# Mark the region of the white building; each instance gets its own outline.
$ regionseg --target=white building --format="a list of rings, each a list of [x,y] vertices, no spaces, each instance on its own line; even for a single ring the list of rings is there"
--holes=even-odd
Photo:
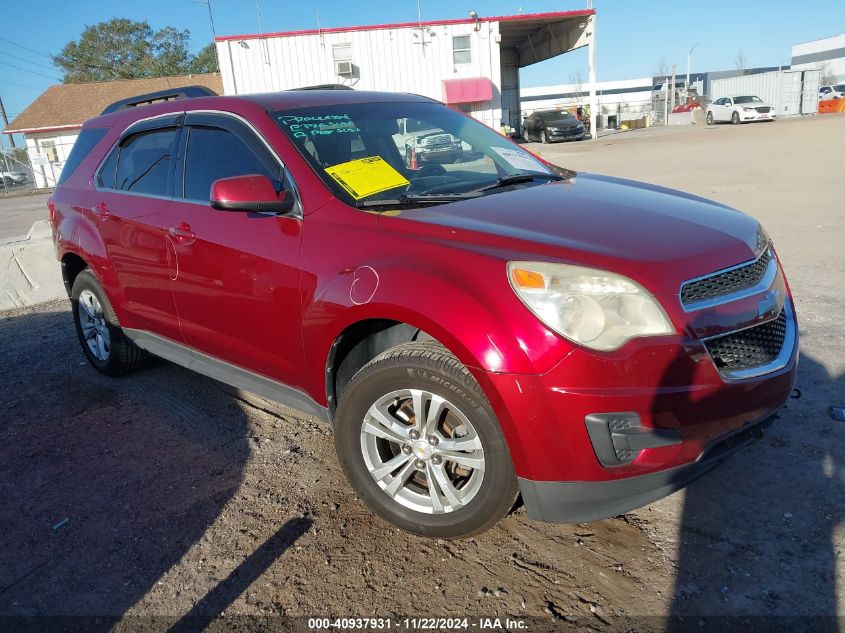
[[[791,69],[795,70],[822,69],[822,73],[833,75],[838,83],[845,82],[845,33],[831,37],[797,44],[792,47]]]
[[[30,175],[36,186],[40,188],[55,186],[65,162],[77,138],[81,126],[87,119],[99,115],[105,107],[116,101],[138,95],[188,85],[203,85],[219,93],[223,92],[219,74],[193,75],[99,82],[59,84],[50,87],[30,104],[3,131],[7,134],[23,134],[30,165],[20,164],[18,168]]]
[[[616,117],[618,121],[641,118],[651,111],[655,80],[651,77],[646,78],[597,82],[596,87],[597,110],[606,126],[607,117]],[[559,109],[568,109],[584,103],[589,95],[589,86],[585,83],[570,83],[522,89],[520,93],[520,106],[524,117],[536,110]]]
[[[466,19],[444,20],[217,37],[216,42],[225,94],[244,94],[276,91],[323,84],[344,84],[356,89],[407,92],[428,96],[463,110],[491,127],[498,128],[504,122],[518,129],[521,123],[519,69],[584,46],[590,47],[587,89],[595,79],[595,10],[577,10],[546,13],[490,17],[473,15]]]

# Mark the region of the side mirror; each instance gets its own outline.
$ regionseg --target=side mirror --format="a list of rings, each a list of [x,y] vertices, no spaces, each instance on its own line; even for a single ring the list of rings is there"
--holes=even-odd
[[[210,203],[213,208],[225,211],[242,211],[288,213],[293,210],[295,200],[293,195],[288,190],[277,193],[271,180],[265,176],[254,174],[224,178],[214,181],[211,186]]]

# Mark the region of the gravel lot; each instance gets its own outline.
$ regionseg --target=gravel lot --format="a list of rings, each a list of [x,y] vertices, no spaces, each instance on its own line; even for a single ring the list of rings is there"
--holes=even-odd
[[[253,628],[278,620],[236,619],[236,615],[431,616],[512,616],[537,618],[535,628],[559,626],[613,630],[665,626],[656,616],[679,616],[665,625],[668,631],[740,623],[717,616],[832,616],[845,610],[845,423],[829,418],[828,407],[845,405],[845,320],[841,290],[845,282],[841,242],[845,229],[841,166],[829,158],[830,139],[845,138],[845,116],[830,115],[768,124],[641,130],[583,143],[528,147],[567,167],[637,178],[698,193],[746,210],[762,220],[775,241],[795,292],[802,337],[800,399],[792,400],[768,436],[686,490],[629,515],[586,525],[548,525],[530,521],[520,509],[491,531],[463,542],[428,541],[398,532],[372,516],[342,479],[329,428],[287,410],[236,397],[217,383],[161,361],[132,378],[108,379],[90,369],[78,348],[66,300],[0,314],[0,341],[4,379],[0,390],[0,615],[101,615],[91,629],[131,628],[141,622],[197,628],[208,623]],[[835,619],[808,621],[769,620],[762,629],[837,630]]]

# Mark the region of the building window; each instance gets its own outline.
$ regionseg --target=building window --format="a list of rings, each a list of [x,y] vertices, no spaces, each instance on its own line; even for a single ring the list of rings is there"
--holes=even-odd
[[[336,75],[349,77],[353,75],[352,52],[351,44],[347,43],[345,44],[337,44],[332,46],[332,52]]]
[[[466,64],[471,63],[471,37],[467,35],[463,36],[455,36],[452,38],[453,50],[453,60],[454,64]]]
[[[42,152],[46,155],[49,162],[51,163],[55,163],[59,162],[57,150],[55,145],[55,141],[51,140],[44,140],[40,142]]]
[[[332,46],[333,59],[335,62],[346,61],[352,61],[352,49],[351,44],[347,43],[345,44],[337,44]]]

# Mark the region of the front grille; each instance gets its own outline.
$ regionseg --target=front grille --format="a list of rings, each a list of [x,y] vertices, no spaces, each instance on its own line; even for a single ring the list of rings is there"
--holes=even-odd
[[[767,248],[759,258],[754,261],[702,279],[685,283],[681,289],[681,300],[684,306],[706,300],[727,295],[753,287],[763,278],[772,256],[771,249]]]
[[[426,138],[425,144],[429,146],[436,145],[449,145],[452,141],[452,137],[448,135],[439,135]]]
[[[758,113],[768,113],[771,111],[771,107],[767,106],[760,106],[762,107],[757,107],[755,108]]]
[[[717,337],[704,341],[705,346],[717,368],[721,371],[734,371],[753,368],[768,364],[776,359],[783,347],[787,326],[786,310],[782,310],[777,318],[763,324],[732,333]]]

